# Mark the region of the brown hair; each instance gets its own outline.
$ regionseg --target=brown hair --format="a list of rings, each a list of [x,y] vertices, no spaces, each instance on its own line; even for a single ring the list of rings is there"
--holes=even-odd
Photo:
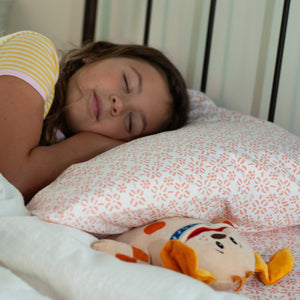
[[[108,42],[99,41],[99,42],[90,43],[79,49],[74,49],[68,52],[62,59],[60,65],[60,74],[55,87],[55,95],[53,103],[49,112],[44,121],[40,145],[49,145],[57,142],[55,131],[58,129],[68,136],[70,135],[64,121],[64,113],[66,90],[68,81],[73,74],[85,64],[84,60],[88,58],[90,62],[116,57],[124,57],[136,59],[140,59],[150,64],[162,73],[166,79],[168,84],[169,90],[173,100],[170,117],[164,123],[158,132],[173,130],[179,128],[186,124],[189,105],[189,101],[185,83],[180,73],[167,57],[158,50],[150,47],[139,45],[121,45]]]

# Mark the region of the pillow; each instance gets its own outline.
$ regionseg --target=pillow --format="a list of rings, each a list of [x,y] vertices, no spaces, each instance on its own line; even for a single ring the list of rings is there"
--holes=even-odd
[[[238,113],[217,107],[206,95],[196,91],[189,91],[191,106],[189,123],[181,129],[142,138],[129,142],[102,154],[86,162],[73,165],[66,170],[52,183],[36,194],[28,205],[28,209],[35,215],[46,221],[64,224],[87,231],[102,234],[113,234],[125,232],[130,228],[142,225],[164,217],[179,216],[187,216],[209,221],[216,217],[223,217],[231,220],[242,231],[256,231],[300,224],[300,142],[299,138],[271,123]]]

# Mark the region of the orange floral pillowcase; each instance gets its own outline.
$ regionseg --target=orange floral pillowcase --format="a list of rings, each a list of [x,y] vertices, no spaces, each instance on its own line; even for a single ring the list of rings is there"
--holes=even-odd
[[[179,216],[188,216],[208,221],[216,217],[223,217],[230,220],[242,231],[256,231],[300,224],[300,139],[273,124],[234,112],[216,107],[208,97],[198,91],[189,91],[191,103],[190,122],[184,128],[138,139],[111,150],[84,163],[73,165],[34,197],[28,206],[32,213],[44,220],[71,226],[87,231],[103,234],[112,234],[124,232],[133,227],[149,223],[164,217]]]

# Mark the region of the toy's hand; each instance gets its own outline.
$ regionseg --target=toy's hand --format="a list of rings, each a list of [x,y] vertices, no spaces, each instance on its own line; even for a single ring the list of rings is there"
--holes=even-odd
[[[256,266],[255,272],[256,271],[259,277],[264,284],[268,285],[272,285],[276,283],[288,274],[292,270],[294,261],[290,248],[285,248],[276,252],[270,259],[269,263],[265,263],[259,254],[255,252]]]
[[[107,239],[102,239],[92,244],[92,248],[99,251],[108,253],[113,255],[119,259],[125,261],[129,262],[142,263],[150,263],[150,259],[149,254],[142,250],[125,243],[113,240]]]

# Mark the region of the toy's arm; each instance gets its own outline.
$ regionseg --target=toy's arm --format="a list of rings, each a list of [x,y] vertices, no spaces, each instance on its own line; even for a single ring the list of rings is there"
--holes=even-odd
[[[112,255],[113,255],[121,260],[129,262],[142,263],[150,263],[150,258],[148,253],[144,250],[137,248],[125,243],[113,240],[107,239],[102,239],[92,244],[92,248],[99,251],[108,253]]]
[[[268,263],[265,263],[259,254],[255,252],[256,267],[255,270],[258,274],[259,277],[264,284],[268,285],[272,285],[276,283],[288,274],[292,269],[294,260],[290,248],[285,248],[278,251],[273,255]]]

